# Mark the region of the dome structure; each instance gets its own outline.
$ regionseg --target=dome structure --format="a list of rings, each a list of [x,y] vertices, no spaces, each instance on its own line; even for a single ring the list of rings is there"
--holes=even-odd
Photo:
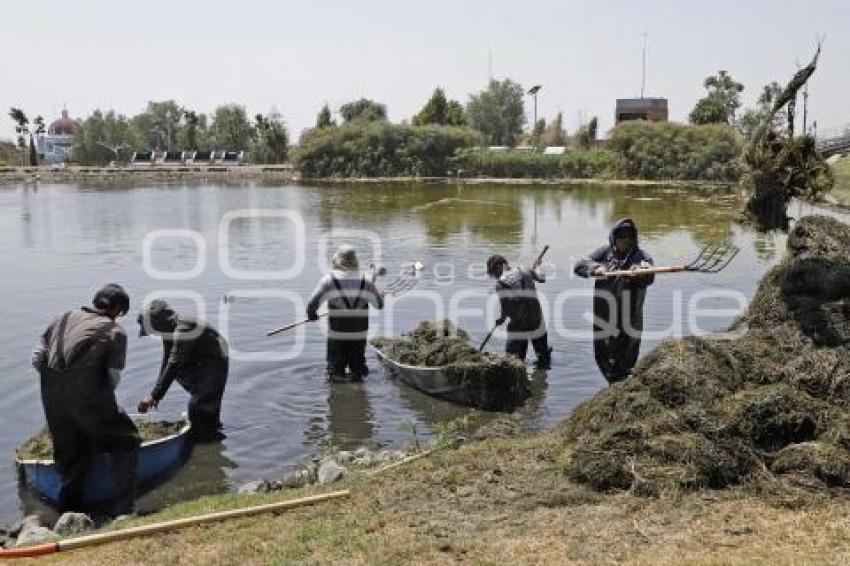
[[[60,118],[51,123],[48,129],[48,135],[66,135],[70,136],[74,134],[75,124],[74,120],[70,119],[67,110],[63,108],[61,118]]]

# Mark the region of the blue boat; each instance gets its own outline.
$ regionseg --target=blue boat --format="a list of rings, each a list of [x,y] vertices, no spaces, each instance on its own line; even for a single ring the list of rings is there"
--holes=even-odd
[[[189,439],[190,425],[187,421],[180,431],[175,434],[143,443],[140,448],[136,471],[136,479],[140,488],[151,487],[184,462],[190,448]],[[19,476],[28,488],[51,502],[58,502],[61,481],[53,460],[26,460],[16,459]],[[85,503],[93,505],[111,500],[114,494],[111,471],[111,457],[103,452],[93,457],[86,475],[83,498]]]

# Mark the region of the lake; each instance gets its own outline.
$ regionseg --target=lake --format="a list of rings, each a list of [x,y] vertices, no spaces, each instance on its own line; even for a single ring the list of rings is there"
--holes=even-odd
[[[718,275],[683,274],[659,276],[647,296],[643,355],[666,336],[707,332],[727,326],[752,295],[759,278],[782,257],[785,238],[781,235],[759,235],[738,223],[742,203],[738,194],[675,189],[596,186],[466,185],[435,184],[286,186],[197,184],[145,186],[19,185],[0,187],[0,231],[3,290],[0,301],[6,323],[0,330],[0,406],[3,416],[0,445],[0,521],[12,521],[23,511],[38,509],[38,502],[19,488],[13,463],[14,449],[44,423],[37,378],[29,357],[44,327],[61,311],[88,304],[96,288],[108,282],[122,283],[131,295],[133,310],[122,320],[130,339],[127,367],[116,394],[129,413],[152,387],[160,366],[160,344],[155,338],[139,338],[135,318],[144,299],[163,296],[185,314],[199,314],[225,333],[234,352],[223,410],[227,438],[221,443],[196,447],[186,465],[169,482],[142,498],[142,508],[229,489],[256,478],[277,478],[294,468],[299,460],[329,447],[398,446],[433,435],[436,424],[471,413],[483,420],[493,417],[424,396],[392,381],[370,355],[371,376],[362,384],[331,384],[324,378],[324,321],[267,339],[265,331],[303,318],[303,305],[338,243],[354,243],[365,265],[372,259],[389,271],[377,284],[395,281],[404,264],[418,259],[425,266],[413,291],[388,300],[387,310],[371,314],[372,332],[398,335],[426,319],[451,317],[479,342],[496,316],[492,281],[483,276],[485,259],[495,252],[528,266],[545,243],[551,246],[544,265],[550,280],[539,288],[555,351],[551,371],[534,375],[534,396],[517,413],[528,427],[553,426],[576,405],[606,385],[595,366],[588,332],[591,282],[571,276],[574,261],[606,241],[609,227],[618,218],[629,215],[639,224],[641,244],[660,264],[683,262],[709,242],[729,240],[742,250],[732,264]],[[177,419],[186,408],[187,394],[175,383],[155,414],[157,418]],[[498,332],[487,348],[496,352],[504,349],[504,335]]]

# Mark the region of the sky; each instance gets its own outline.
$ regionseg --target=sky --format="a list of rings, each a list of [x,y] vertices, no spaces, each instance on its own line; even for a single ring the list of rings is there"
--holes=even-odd
[[[206,1],[2,0],[0,27],[0,140],[14,137],[8,107],[21,106],[31,117],[40,114],[50,123],[66,105],[72,117],[81,119],[97,108],[133,115],[143,110],[147,100],[173,99],[183,105],[209,114],[219,103],[242,103],[251,115],[275,109],[282,114],[294,136],[315,123],[316,114],[325,101],[335,110],[345,102],[365,96],[386,104],[391,121],[407,120],[420,109],[438,84],[450,97],[466,103],[470,94],[484,89],[489,77],[513,79],[527,88],[539,83],[538,116],[549,119],[562,110],[568,131],[596,114],[603,132],[612,126],[616,99],[640,95],[643,33],[647,34],[646,96],[667,97],[671,120],[684,121],[697,99],[704,95],[703,78],[724,68],[745,85],[743,105],[753,104],[762,86],[773,80],[785,83],[813,54],[818,38],[826,38],[819,68],[810,83],[809,118],[822,130],[850,124],[850,3],[846,0],[716,0],[705,2],[663,0],[417,1],[402,0],[312,1],[266,0]],[[526,107],[530,125],[534,108],[529,96]]]

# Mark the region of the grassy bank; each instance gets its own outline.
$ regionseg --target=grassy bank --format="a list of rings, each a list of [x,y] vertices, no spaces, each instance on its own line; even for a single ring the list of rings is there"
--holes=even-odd
[[[377,477],[355,476],[333,487],[352,489],[352,498],[277,515],[248,518],[49,557],[46,563],[89,564],[195,564],[199,563],[362,564],[423,564],[462,561],[474,564],[511,564],[628,562],[640,564],[695,564],[764,562],[779,563],[836,563],[850,561],[850,513],[845,499],[814,497],[794,502],[757,496],[743,489],[695,493],[675,499],[650,499],[623,493],[608,496],[570,482],[562,472],[561,446],[555,433],[491,439],[440,452]],[[217,496],[175,506],[162,513],[123,524],[128,526],[307,494],[300,489],[287,495]]]
[[[833,165],[833,172],[835,176],[835,185],[832,194],[840,203],[850,206],[850,155],[841,159]]]

